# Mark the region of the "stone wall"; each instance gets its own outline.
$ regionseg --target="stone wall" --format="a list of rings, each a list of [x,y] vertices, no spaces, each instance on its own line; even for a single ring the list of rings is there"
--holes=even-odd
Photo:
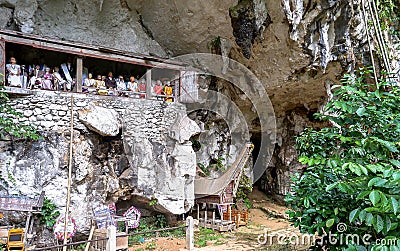
[[[122,211],[132,205],[145,209],[170,214],[181,214],[189,210],[194,202],[193,181],[196,170],[196,156],[192,149],[189,138],[200,131],[196,123],[187,117],[184,105],[177,103],[168,103],[160,101],[118,97],[96,96],[84,94],[73,94],[74,102],[73,111],[74,117],[73,174],[71,199],[72,215],[76,219],[80,233],[86,233],[89,228],[89,219],[92,215],[93,207],[115,202],[118,210]],[[35,141],[8,140],[0,141],[1,189],[2,194],[34,196],[42,191],[57,205],[59,210],[63,212],[66,200],[70,129],[70,110],[71,94],[61,92],[35,91],[33,95],[12,98],[10,104],[22,114],[20,121],[37,127],[42,139]],[[5,217],[5,221],[17,223],[21,220],[15,214]]]

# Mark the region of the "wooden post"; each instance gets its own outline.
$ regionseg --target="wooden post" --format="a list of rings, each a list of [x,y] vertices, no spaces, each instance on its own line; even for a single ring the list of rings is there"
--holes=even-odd
[[[69,220],[69,216],[70,198],[71,189],[72,177],[72,168],[73,148],[74,132],[73,125],[74,121],[73,106],[74,99],[71,93],[71,105],[70,110],[71,108],[70,129],[70,146],[68,172],[68,179],[67,192],[66,205],[65,218],[64,216],[65,221],[64,230],[64,238],[63,243],[65,246],[63,247],[63,251],[67,251],[67,247],[66,245],[68,241],[68,237],[67,239],[68,233],[67,228]]]
[[[200,218],[200,208],[198,203],[197,205],[197,220],[201,219]]]
[[[29,211],[25,227],[24,235],[23,240],[23,242],[26,246],[27,235],[29,231],[29,227],[31,219],[32,213],[30,212]]]
[[[2,39],[0,39],[0,74],[3,74],[3,84],[1,85],[5,85],[6,79],[5,69],[6,61],[5,41]]]
[[[232,219],[231,211],[231,207],[230,203],[228,207],[229,215],[229,220],[231,223]]]
[[[215,217],[215,211],[213,211],[212,216],[212,225],[214,229]]]
[[[113,225],[109,225],[107,228],[107,238],[108,236],[106,251],[116,251],[116,227]]]
[[[95,226],[91,220],[91,226],[92,224],[88,239],[89,241],[92,240],[94,231],[95,230]],[[92,243],[88,242],[85,247],[85,251],[89,251],[89,249],[91,244]]]
[[[80,57],[77,58],[77,63],[76,81],[76,92],[82,92],[82,84],[83,78],[82,80],[83,70],[83,59]]]
[[[189,250],[189,251],[194,249],[194,221],[192,216],[188,216],[186,220],[186,249]]]
[[[147,69],[146,76],[146,99],[152,99],[152,88],[151,84],[152,82],[151,69],[149,69],[148,71]]]
[[[204,226],[206,229],[207,217],[207,206],[205,210],[204,222]]]
[[[35,218],[32,218],[30,223],[29,230],[28,229],[27,234],[30,233],[34,232],[33,231],[33,224],[35,220]]]

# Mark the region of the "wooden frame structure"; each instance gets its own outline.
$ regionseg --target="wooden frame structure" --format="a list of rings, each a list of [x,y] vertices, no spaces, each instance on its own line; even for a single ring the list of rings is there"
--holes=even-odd
[[[45,194],[43,190],[39,197],[33,198],[26,197],[20,196],[0,196],[0,211],[12,211],[27,212],[28,214],[25,226],[25,231],[23,242],[26,243],[27,237],[32,232],[33,228],[34,219],[32,219],[33,214],[37,214],[41,213],[43,205]]]
[[[212,179],[204,177],[197,177],[195,180],[195,199],[197,203],[225,204],[228,203],[233,204],[236,193],[239,186],[240,179],[243,173],[243,170],[254,148],[254,144],[248,143],[243,148],[235,161],[232,165],[223,175],[216,179]]]
[[[147,67],[146,76],[146,99],[152,98],[151,81],[151,69],[153,68],[175,70],[180,72],[179,76],[185,75],[186,71],[192,74],[196,74],[197,71],[180,62],[153,56],[144,55],[121,50],[100,46],[88,45],[88,44],[42,37],[37,35],[33,35],[9,30],[0,29],[0,71],[5,77],[6,53],[6,44],[10,43],[28,46],[34,48],[65,53],[76,56],[77,58],[76,67],[77,65],[76,74],[76,83],[75,92],[82,92],[83,61],[85,57],[90,58],[94,58],[119,62]],[[189,98],[191,99],[179,100],[182,102],[190,103],[191,102],[197,102],[197,92]],[[185,89],[195,89],[191,86],[181,88],[185,84],[180,81],[180,87],[175,89],[176,90],[181,91]],[[192,82],[197,79],[196,77],[189,79]],[[177,95],[181,96],[181,94],[175,93],[174,101]],[[197,82],[195,86],[197,89]]]
[[[232,204],[234,204],[234,199],[239,186],[240,179],[243,173],[243,170],[254,148],[253,144],[249,143],[245,145],[235,161],[229,169],[223,175],[216,179],[212,179],[201,177],[195,178],[195,201],[197,204],[197,218],[199,221],[199,225],[207,228],[211,228],[220,231],[230,231],[234,230],[241,225],[247,224],[249,214],[240,212],[236,210],[232,210]],[[220,221],[215,219],[215,212],[213,212],[212,219],[208,219],[207,214],[207,208],[205,211],[204,218],[200,218],[200,210],[199,203],[218,205],[218,211],[221,217]],[[221,209],[225,207],[225,211]]]

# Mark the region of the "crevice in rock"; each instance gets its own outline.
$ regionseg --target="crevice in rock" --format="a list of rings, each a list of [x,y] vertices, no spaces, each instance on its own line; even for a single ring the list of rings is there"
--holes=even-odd
[[[138,18],[139,16],[138,21],[144,31],[149,37],[150,39],[154,40],[154,38],[153,34],[149,28],[144,24],[143,16],[137,11],[138,16]]]
[[[239,3],[229,9],[229,14],[231,19],[231,23],[233,30],[233,35],[235,36],[235,40],[237,44],[241,49],[244,56],[249,59],[252,53],[251,50],[253,44],[256,38],[260,33],[262,31],[272,23],[272,21],[266,9],[258,10],[256,8],[255,1],[251,0],[239,0]],[[258,11],[264,14],[259,16]],[[259,2],[263,3],[262,1]],[[265,3],[264,6],[265,9]]]

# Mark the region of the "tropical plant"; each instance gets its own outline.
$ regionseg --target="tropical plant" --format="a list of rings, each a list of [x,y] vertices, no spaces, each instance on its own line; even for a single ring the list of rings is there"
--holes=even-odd
[[[43,202],[42,210],[40,216],[40,223],[45,225],[47,227],[53,227],[56,222],[57,217],[61,214],[60,213],[57,209],[57,207],[50,199],[46,198],[45,198]]]
[[[377,86],[372,85],[371,74],[370,70],[362,69],[355,75],[347,75],[343,78],[342,85],[335,86],[334,99],[327,104],[323,113],[315,115],[318,119],[332,121],[334,126],[319,130],[313,129],[306,129],[296,140],[300,162],[305,165],[304,173],[293,178],[292,192],[285,199],[291,208],[288,212],[291,222],[303,232],[327,237],[328,233],[336,237],[336,242],[325,238],[324,242],[312,248],[321,250],[323,245],[330,250],[400,250],[400,207],[400,163],[399,159],[400,141],[400,88],[382,79]],[[386,244],[397,237],[397,243],[393,242],[389,245],[381,245],[383,239]],[[343,241],[337,241],[339,237],[349,237]]]
[[[248,176],[244,175],[242,175],[239,182],[239,186],[237,191],[235,200],[236,202],[241,200],[245,204],[248,209],[252,208],[252,204],[248,196],[252,191],[253,187],[253,185],[252,181]]]

